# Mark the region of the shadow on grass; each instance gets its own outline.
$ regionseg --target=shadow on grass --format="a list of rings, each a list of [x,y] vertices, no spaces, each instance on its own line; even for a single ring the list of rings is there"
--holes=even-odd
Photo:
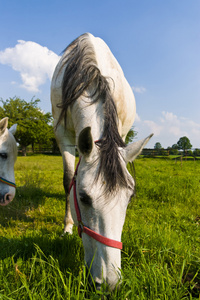
[[[83,264],[84,256],[83,249],[81,241],[77,235],[66,235],[61,238],[59,236],[53,237],[46,234],[42,235],[42,237],[40,232],[40,235],[32,237],[13,238],[9,239],[5,237],[0,237],[0,260],[4,260],[12,258],[13,262],[16,263],[20,260],[23,260],[24,264],[29,261],[35,257],[38,257],[37,249],[40,248],[43,255],[43,259],[48,259],[49,256],[55,257],[53,258],[58,261],[61,271],[70,270],[74,274],[79,272],[80,264]]]
[[[40,187],[35,187],[31,185],[26,186],[26,185],[22,187],[18,187],[16,191],[16,195],[12,203],[7,206],[4,207],[0,207],[0,225],[4,227],[10,227],[11,225],[9,221],[10,220],[19,220],[27,222],[33,222],[35,218],[33,218],[27,215],[28,210],[36,209],[40,206],[45,204],[46,199],[49,198],[55,199],[58,201],[63,201],[63,205],[65,202],[65,197],[64,193],[55,193],[50,191],[52,190],[45,190]],[[56,219],[54,220],[52,216],[50,216],[52,222],[57,220]],[[44,219],[47,220],[47,218]]]

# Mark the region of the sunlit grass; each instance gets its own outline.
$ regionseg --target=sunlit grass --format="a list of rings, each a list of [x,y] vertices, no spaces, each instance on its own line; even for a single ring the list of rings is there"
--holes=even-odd
[[[150,159],[137,159],[135,163],[137,183],[137,196],[129,206],[122,236],[123,245],[122,258],[122,273],[123,277],[120,289],[112,293],[109,299],[167,299],[171,300],[188,299],[199,299],[200,285],[200,179],[200,161],[190,161],[176,162],[172,160]],[[62,185],[62,158],[58,156],[37,155],[39,156],[19,157],[16,164],[16,173],[17,192],[14,201],[7,207],[0,207],[0,299],[101,299],[103,294],[106,300],[107,293],[103,291],[99,292],[89,290],[84,262],[82,243],[75,228],[73,236],[67,235],[61,238],[65,205],[64,192]]]

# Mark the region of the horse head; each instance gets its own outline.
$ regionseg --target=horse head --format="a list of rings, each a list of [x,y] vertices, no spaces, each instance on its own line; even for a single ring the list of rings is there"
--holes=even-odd
[[[127,208],[129,202],[135,191],[135,183],[133,178],[128,171],[126,167],[127,163],[133,161],[139,154],[152,135],[141,141],[130,144],[124,148],[119,148],[120,161],[127,183],[116,186],[115,190],[109,191],[106,187],[105,179],[103,174],[97,175],[100,163],[99,156],[99,148],[93,140],[91,133],[91,128],[87,127],[80,132],[78,140],[78,147],[81,158],[79,165],[72,183],[73,187],[70,192],[70,203],[73,220],[80,229],[84,248],[85,260],[91,275],[90,280],[99,288],[105,282],[108,284],[110,289],[114,288],[120,280],[121,256],[121,236]]]
[[[4,206],[11,202],[13,199],[15,195],[15,185],[14,168],[14,164],[17,158],[17,147],[15,139],[13,135],[15,134],[17,126],[16,124],[12,126],[9,130],[7,129],[8,123],[8,117],[4,118],[0,121],[0,205]]]

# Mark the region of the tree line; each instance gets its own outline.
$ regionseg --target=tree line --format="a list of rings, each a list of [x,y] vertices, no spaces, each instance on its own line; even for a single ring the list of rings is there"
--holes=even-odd
[[[40,99],[36,99],[32,98],[30,102],[28,102],[18,97],[15,97],[4,100],[1,97],[0,102],[3,104],[0,107],[0,119],[7,117],[9,118],[9,128],[14,124],[18,125],[16,134],[15,135],[16,140],[19,145],[19,149],[22,153],[22,155],[26,155],[28,145],[34,153],[35,150],[50,149],[54,153],[59,150],[55,138],[53,128],[53,118],[50,112],[44,113],[38,106]],[[200,149],[196,149],[192,152],[191,150],[192,146],[189,139],[185,136],[179,139],[177,143],[166,149],[164,149],[158,141],[155,145],[154,148],[158,154],[163,155],[170,154],[174,155],[178,155],[180,150],[182,150],[184,154],[191,154],[191,153],[195,156],[200,156]],[[132,128],[129,132],[126,138],[126,142],[127,144],[133,141],[136,135],[137,137],[137,132]]]
[[[192,145],[190,142],[189,138],[185,136],[184,136],[180,138],[177,143],[172,145],[172,146],[167,148],[167,149],[162,148],[161,144],[158,142],[155,144],[154,149],[158,151],[157,152],[161,154],[165,152],[165,151],[169,152],[167,153],[173,155],[178,155],[180,150],[182,151],[183,155],[187,155],[200,156],[200,149],[197,148],[192,151]]]
[[[10,128],[13,124],[17,124],[17,130],[15,136],[15,138],[23,155],[26,155],[27,147],[31,145],[33,153],[36,147],[40,149],[43,148],[50,148],[54,149],[56,144],[53,129],[53,119],[51,113],[44,113],[38,106],[41,100],[37,99],[33,99],[29,102],[26,101],[17,97],[13,97],[15,98],[10,98],[4,101],[1,97],[0,102],[3,104],[0,107],[0,119],[7,117],[9,118],[9,126]]]
[[[15,135],[16,140],[19,145],[18,148],[22,153],[25,156],[27,152],[27,148],[31,146],[32,153],[39,150],[40,153],[44,149],[49,149],[53,153],[58,152],[59,150],[55,138],[53,128],[53,118],[50,112],[44,113],[38,106],[41,100],[37,99],[32,99],[28,102],[18,97],[13,97],[15,98],[10,98],[4,101],[1,97],[0,102],[3,104],[0,107],[0,119],[7,117],[9,118],[9,122],[8,126],[10,127],[14,124],[17,124],[17,131]],[[132,128],[125,139],[127,144],[131,142],[137,134]]]

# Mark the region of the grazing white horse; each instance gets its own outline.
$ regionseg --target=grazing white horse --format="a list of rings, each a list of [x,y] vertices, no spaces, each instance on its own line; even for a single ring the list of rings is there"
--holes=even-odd
[[[10,203],[13,199],[15,195],[15,188],[16,190],[14,171],[14,164],[17,158],[17,147],[15,139],[13,135],[15,134],[17,126],[16,124],[12,126],[9,130],[7,129],[8,123],[8,119],[7,117],[0,120],[0,206],[4,206]]]
[[[126,168],[126,164],[133,161],[151,137],[145,139],[126,146],[124,140],[133,123],[136,111],[135,100],[131,88],[125,78],[122,69],[108,47],[103,40],[87,33],[79,37],[67,47],[54,72],[51,87],[51,98],[55,129],[55,134],[63,159],[64,176],[63,181],[66,194],[66,211],[64,232],[72,232],[73,223],[78,225],[79,233],[82,238],[86,262],[91,272],[93,282],[98,289],[103,282],[107,282],[112,290],[120,279],[121,257],[121,235],[128,204],[134,193],[134,180]],[[73,179],[75,159],[75,145],[77,145],[80,159],[74,178]]]

